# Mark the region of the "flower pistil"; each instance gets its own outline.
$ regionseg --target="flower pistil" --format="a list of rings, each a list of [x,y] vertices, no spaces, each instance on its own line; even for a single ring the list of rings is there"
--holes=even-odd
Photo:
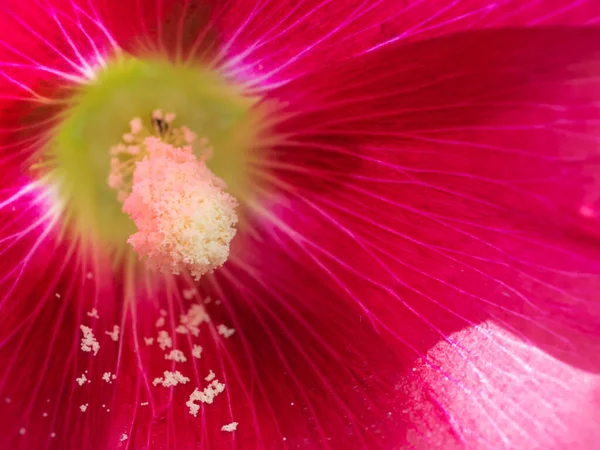
[[[213,152],[206,138],[198,140],[196,134],[186,127],[173,128],[174,113],[163,114],[161,110],[155,110],[152,115],[152,132],[145,128],[140,118],[133,118],[130,123],[130,132],[124,134],[122,142],[110,149],[111,169],[107,180],[110,187],[117,191],[118,200],[123,203],[122,210],[129,215],[138,230],[127,239],[136,252],[145,259],[150,267],[166,273],[179,274],[186,270],[196,279],[222,265],[228,259],[230,243],[236,233],[237,215],[235,210],[237,203],[234,197],[227,193],[225,182],[212,173],[205,162]],[[192,148],[196,141],[201,148],[201,159],[197,158]]]

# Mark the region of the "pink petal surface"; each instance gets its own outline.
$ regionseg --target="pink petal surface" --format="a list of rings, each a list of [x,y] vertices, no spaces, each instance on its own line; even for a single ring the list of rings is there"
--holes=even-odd
[[[542,29],[475,32],[397,48],[328,68],[327,76],[305,77],[272,94],[286,104],[293,117],[279,126],[287,141],[270,155],[281,195],[271,197],[281,223],[273,227],[323,267],[323,283],[338,284],[354,302],[365,310],[363,316],[406,351],[404,358],[421,355],[441,341],[458,353],[462,345],[451,337],[457,330],[490,321],[515,334],[525,348],[537,347],[555,359],[584,371],[596,372],[600,326],[598,297],[600,262],[598,235],[598,93],[598,29]],[[565,389],[579,390],[579,379],[563,371]],[[558,449],[577,437],[566,435],[547,439]],[[440,373],[461,378],[441,362],[431,364]],[[541,385],[536,392],[541,401],[554,396]],[[476,437],[490,445],[500,437]],[[506,446],[519,446],[513,435]]]
[[[600,5],[594,0],[464,0],[348,0],[342,2],[334,0],[282,1],[256,0],[222,0],[214,7],[218,13],[219,37],[224,44],[219,54],[225,59],[224,65],[234,76],[247,79],[249,84],[267,87],[281,83],[339,59],[355,56],[398,41],[421,40],[457,31],[506,26],[525,26],[559,24],[584,24],[597,23],[600,18]]]

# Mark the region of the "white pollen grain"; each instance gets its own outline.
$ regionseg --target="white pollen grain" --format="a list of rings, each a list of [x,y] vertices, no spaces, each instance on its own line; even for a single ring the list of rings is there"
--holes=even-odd
[[[19,433],[22,436],[26,434],[26,429],[24,428],[20,428]]]
[[[165,324],[165,317],[163,317],[161,316],[156,322],[156,327],[159,328],[163,327]]]
[[[116,379],[116,375],[112,374],[110,373],[112,372],[105,372],[102,377],[102,379],[106,382],[110,384],[112,383],[112,381]]]
[[[157,341],[161,350],[165,350],[167,348],[171,348],[172,346],[172,339],[169,335],[167,331],[161,330],[163,331],[159,331]]]
[[[232,422],[232,423],[225,425],[224,424],[221,428],[222,431],[231,432],[235,431],[237,429],[238,423],[239,422]]]
[[[85,412],[87,409],[89,405],[87,403],[85,404],[80,405],[79,410],[80,408],[81,412]]]
[[[119,338],[120,331],[120,327],[118,325],[114,325],[112,331],[106,331],[105,334],[109,336],[113,341],[117,342]]]
[[[186,404],[189,408],[189,412],[192,416],[196,417],[198,413],[200,408],[200,404],[194,403],[197,401],[208,404],[213,404],[214,398],[225,390],[225,385],[217,380],[215,379],[205,388],[201,391],[197,388],[194,390]]]
[[[195,358],[200,359],[202,354],[203,348],[199,345],[194,344],[192,350],[192,356]]]
[[[158,377],[154,379],[152,385],[156,386],[160,384],[164,387],[173,387],[179,384],[187,384],[190,380],[188,377],[184,376],[178,371],[171,372],[169,371],[163,371],[163,377]]]
[[[154,338],[150,337],[144,337],[143,340],[144,338],[145,345],[149,346],[153,344],[154,340]]]
[[[91,318],[94,318],[99,319],[99,317],[98,312],[96,308],[92,308],[92,310],[88,312],[87,311],[87,316]]]
[[[41,415],[44,417],[48,417],[48,413],[46,412],[45,412]]]
[[[123,442],[127,440],[128,439],[128,435],[124,433],[123,433],[120,438],[120,441]]]
[[[175,330],[176,333],[181,334],[189,334],[189,332],[188,328],[183,325],[178,325]]]
[[[189,300],[190,300],[197,294],[197,290],[194,288],[190,288],[188,289],[184,289],[183,291],[183,295],[184,299]]]
[[[198,304],[191,304],[186,315],[180,315],[180,327],[178,327],[180,330],[184,329],[182,327],[186,328],[193,336],[198,337],[200,332],[199,327],[203,322],[209,322],[210,319],[204,307]]]
[[[205,378],[205,380],[208,381],[212,381],[215,377],[216,376],[214,372],[211,369],[209,373]]]
[[[171,352],[165,355],[165,359],[170,360],[177,362],[181,362],[182,363],[187,361],[187,359],[184,354],[181,350],[171,350]]]
[[[54,432],[50,433],[50,437],[53,438],[57,437],[56,436],[56,434],[57,433]]]
[[[60,299],[61,297],[62,296],[58,293],[55,293],[55,297]]]
[[[93,352],[94,356],[98,353],[100,346],[95,338],[91,328],[80,324],[80,328],[83,334],[81,341],[81,350],[87,352]]]
[[[231,328],[228,328],[225,324],[221,324],[217,326],[218,335],[219,334],[225,338],[229,338],[235,333],[235,329]]]
[[[149,404],[149,402],[142,402],[141,401],[140,406],[148,406]]]
[[[76,382],[81,386],[88,380],[85,374],[83,374],[78,378],[76,378]]]

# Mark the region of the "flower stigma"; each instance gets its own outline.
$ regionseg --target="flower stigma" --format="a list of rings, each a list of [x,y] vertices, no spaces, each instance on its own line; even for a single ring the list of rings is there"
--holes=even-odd
[[[198,140],[203,155],[200,160],[195,156],[192,145],[197,141],[197,135],[186,127],[172,128],[175,113],[163,114],[162,110],[154,110],[151,121],[154,134],[148,132],[139,116],[130,121],[130,132],[123,135],[122,142],[110,149],[110,172],[107,180],[109,187],[117,191],[117,197],[123,204],[122,210],[131,217],[138,230],[129,237],[128,241],[140,256],[146,258],[150,268],[177,275],[186,270],[196,279],[224,264],[228,257],[230,243],[236,233],[237,215],[235,209],[238,203],[226,190],[225,182],[212,173],[205,162],[213,152],[206,138]]]

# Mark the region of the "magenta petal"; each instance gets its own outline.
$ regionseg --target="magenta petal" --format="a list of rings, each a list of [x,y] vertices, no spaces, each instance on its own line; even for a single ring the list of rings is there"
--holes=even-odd
[[[466,34],[363,54],[366,50],[397,37],[396,27],[387,32],[382,15],[402,22],[408,37],[426,37],[458,29],[463,16],[469,28],[514,23],[595,21],[593,2],[505,2],[515,14],[493,15],[488,2],[452,2],[441,16],[438,2],[414,2],[410,8],[416,15],[388,13],[397,2],[347,3],[341,15],[338,2],[329,2],[314,16],[316,3],[220,3],[209,20],[222,19],[222,67],[265,75],[259,82],[280,83],[341,57],[363,55],[293,82],[271,94],[288,105],[293,117],[279,126],[286,139],[266,164],[284,182],[273,187],[253,236],[240,236],[247,244],[216,277],[205,280],[196,303],[210,293],[213,324],[202,336],[203,359],[182,366],[198,386],[211,369],[228,385],[225,394],[193,419],[184,404],[191,389],[165,391],[150,384],[165,368],[164,353],[143,344],[143,336],[156,336],[160,306],[168,311],[166,327],[171,333],[186,305],[177,285],[165,290],[141,289],[132,300],[120,276],[95,270],[103,264],[45,239],[34,260],[25,259],[38,234],[14,248],[3,239],[0,330],[0,366],[7,368],[0,381],[0,437],[11,448],[256,448],[299,447],[366,448],[427,447],[584,447],[599,437],[590,425],[594,403],[580,400],[595,394],[599,325],[598,170],[598,30],[577,29],[511,30]],[[134,38],[144,36],[151,46],[177,51],[179,43],[204,42],[202,32],[189,42],[180,21],[197,2],[90,2],[80,11],[72,1],[55,2],[99,34],[91,41],[110,49],[111,41],[82,11],[100,16],[121,46],[139,49]],[[48,38],[62,42],[59,53],[34,39],[30,54],[67,72],[77,54],[43,15],[29,14],[27,3],[19,12]],[[29,208],[15,214],[4,208],[1,220],[6,233],[17,233],[39,217]],[[93,325],[103,349],[96,359],[80,351],[79,324]],[[14,65],[7,74],[33,87],[41,79]],[[319,23],[325,39],[307,46],[305,23]],[[219,337],[215,325],[235,326],[236,333],[229,341]],[[475,407],[483,404],[496,414],[476,423]],[[4,61],[27,62],[26,56],[2,49]],[[124,330],[118,343],[103,334],[117,324]],[[236,434],[223,433],[219,427],[234,420],[241,424]],[[79,386],[74,380],[87,370],[92,383]],[[20,186],[12,178],[1,193],[9,195]],[[100,379],[107,371],[119,374],[111,385]],[[14,261],[28,261],[22,270],[11,272]],[[4,96],[24,88],[12,82]],[[562,404],[554,418],[552,402],[559,398]],[[190,339],[177,341],[189,353]],[[334,18],[351,18],[354,28]],[[87,315],[97,305],[99,320]]]
[[[313,297],[316,305],[334,309],[337,302],[362,311],[362,320],[370,321],[400,358],[398,366],[409,370],[415,358],[423,358],[431,371],[460,380],[468,374],[452,369],[452,357],[470,358],[454,332],[488,322],[507,329],[530,354],[537,348],[546,353],[547,364],[575,368],[556,372],[565,402],[571,390],[576,398],[584,380],[600,369],[597,358],[600,329],[600,245],[599,236],[600,193],[598,136],[600,112],[599,51],[600,29],[549,28],[536,30],[514,29],[472,32],[410,45],[398,46],[336,65],[323,72],[297,80],[272,93],[274,98],[293,116],[279,126],[286,139],[264,166],[276,172],[279,182],[273,200],[278,217],[273,231],[304,268],[312,267],[321,283],[305,278],[292,289],[300,298]],[[558,437],[551,423],[541,423],[531,439],[540,443],[578,441],[566,428]],[[449,433],[479,433],[460,421],[460,407],[446,404],[438,408],[453,408],[454,417],[446,416]],[[274,280],[285,278],[290,269],[265,261],[262,272]],[[423,356],[438,343],[445,343],[454,354],[434,359]],[[556,393],[540,378],[536,401],[545,402]],[[319,286],[336,284],[341,292],[334,296],[319,296]],[[498,433],[474,437],[482,448],[500,438]],[[471,351],[495,356],[484,339]],[[369,342],[368,336],[355,333],[353,342]],[[519,449],[516,430],[506,438]],[[545,406],[536,402],[521,405],[531,410]],[[423,417],[414,416],[414,429],[421,428]],[[487,385],[479,385],[479,395],[486,395]],[[572,409],[568,421],[577,420],[577,412]],[[375,378],[383,372],[370,365]],[[420,398],[424,402],[436,402],[433,396]],[[370,347],[382,349],[374,340]],[[489,389],[503,389],[490,383]]]
[[[357,0],[336,1],[326,0],[307,0],[299,2],[292,0],[268,1],[242,0],[222,0],[214,7],[218,20],[220,41],[224,44],[220,53],[226,58],[225,67],[238,77],[247,78],[249,83],[267,86],[280,83],[337,60],[358,55],[370,50],[399,41],[421,40],[458,31],[495,27],[561,24],[588,24],[600,20],[600,4],[594,0],[537,0],[526,2],[519,0],[503,0],[491,2],[487,0],[416,0],[412,1],[384,0],[369,1]]]
[[[89,8],[95,11],[105,27],[110,31],[113,38],[121,48],[135,55],[153,54],[166,55],[173,59],[184,60],[190,58],[207,58],[211,56],[216,38],[215,25],[219,12],[219,7],[209,0],[127,0],[123,1],[102,0],[90,2]]]

